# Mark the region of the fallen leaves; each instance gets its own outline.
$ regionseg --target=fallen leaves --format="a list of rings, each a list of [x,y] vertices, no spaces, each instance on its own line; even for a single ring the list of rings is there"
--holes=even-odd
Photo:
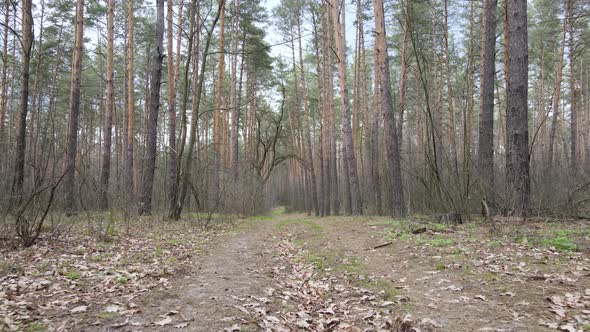
[[[301,257],[305,255],[305,250],[293,246],[289,238],[284,238],[276,246],[276,263],[272,269],[273,285],[265,290],[267,298],[251,296],[247,299],[235,298],[243,303],[234,307],[253,317],[260,328],[266,331],[291,331],[295,330],[316,331],[361,331],[365,330],[386,331],[419,331],[413,326],[418,325],[409,316],[396,318],[395,305],[408,299],[400,296],[397,301],[383,300],[384,293],[356,285],[355,276],[347,273],[338,273],[328,266],[320,272],[315,264],[306,263]],[[424,320],[425,324],[432,326],[440,325],[432,320]],[[240,326],[234,325],[224,331],[233,331]],[[360,282],[371,282],[363,278]]]
[[[138,222],[132,227],[137,227],[136,236],[120,237],[114,236],[112,242],[101,242],[87,235],[84,229],[74,230],[59,241],[50,242],[46,240],[40,241],[33,247],[15,250],[0,247],[0,330],[24,330],[29,324],[37,325],[49,330],[68,330],[84,321],[99,325],[111,318],[131,316],[141,310],[132,300],[139,295],[155,288],[170,288],[169,276],[185,269],[190,260],[214,233],[205,232],[198,228],[182,223],[166,225],[166,230],[160,229],[159,224],[145,225]],[[184,328],[182,322],[178,328]]]

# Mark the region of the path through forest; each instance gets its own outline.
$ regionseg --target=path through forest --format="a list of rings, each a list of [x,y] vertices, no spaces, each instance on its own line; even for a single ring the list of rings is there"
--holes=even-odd
[[[455,227],[434,223],[396,221],[387,218],[363,219],[348,217],[315,218],[302,215],[287,214],[246,221],[239,227],[240,231],[218,239],[206,255],[195,257],[192,270],[171,281],[172,288],[150,292],[137,303],[143,311],[128,317],[122,317],[98,329],[147,330],[169,331],[174,327],[194,331],[290,331],[297,330],[320,331],[328,330],[345,331],[397,331],[412,326],[423,331],[539,331],[552,330],[581,331],[587,327],[590,307],[590,267],[587,247],[580,247],[579,252],[563,252],[554,246],[536,247],[528,243],[509,241],[511,235],[522,231],[508,222],[496,231],[500,233],[491,238],[480,225],[470,224]],[[574,241],[588,241],[587,227],[582,224],[566,224]],[[548,225],[533,225],[539,232],[528,234],[529,242],[555,226]]]

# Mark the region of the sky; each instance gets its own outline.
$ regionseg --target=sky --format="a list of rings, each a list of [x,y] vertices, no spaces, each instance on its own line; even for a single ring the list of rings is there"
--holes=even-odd
[[[346,41],[349,49],[353,49],[354,47],[356,28],[354,25],[354,21],[356,18],[356,9],[350,4],[351,0],[346,0]],[[292,57],[290,43],[271,47],[271,56],[282,58],[288,63],[292,63],[291,59]],[[268,32],[265,39],[270,45],[274,45],[282,43],[286,40],[281,35],[276,33],[272,33],[272,25],[271,28]],[[263,4],[266,8],[270,18],[272,23],[273,20],[272,13],[274,8],[280,4],[280,0],[262,0]],[[303,26],[302,29],[302,35],[306,36],[310,34],[310,27]],[[307,44],[311,41],[311,37],[309,36],[303,39],[303,47],[305,48]],[[350,57],[349,53],[346,57]]]

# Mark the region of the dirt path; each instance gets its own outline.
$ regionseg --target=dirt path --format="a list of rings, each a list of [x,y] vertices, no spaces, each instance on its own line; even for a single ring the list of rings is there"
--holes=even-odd
[[[273,227],[270,221],[257,222],[247,221],[245,227],[236,234],[226,236],[213,245],[204,256],[199,256],[194,259],[193,268],[184,276],[170,280],[169,288],[156,290],[141,298],[137,303],[138,308],[142,308],[141,312],[129,318],[120,318],[113,323],[99,329],[107,332],[115,328],[125,331],[143,330],[148,331],[169,331],[172,327],[183,328],[192,331],[220,331],[233,325],[237,322],[243,323],[249,320],[248,315],[237,307],[239,298],[245,298],[258,293],[269,281],[269,277],[264,275],[265,268],[271,263],[268,241],[273,235]]]
[[[482,230],[471,226],[450,229],[443,225],[433,225],[423,234],[399,233],[398,222],[387,218],[352,218],[348,217],[316,218],[293,214],[244,222],[239,232],[222,238],[202,256],[195,257],[192,269],[182,276],[171,280],[168,287],[150,292],[137,301],[138,312],[128,317],[121,317],[97,330],[150,331],[168,331],[174,328],[193,331],[409,331],[412,325],[422,331],[550,331],[559,328],[568,331],[581,331],[586,328],[590,312],[590,268],[588,252],[561,254],[553,249],[539,249],[481,236]],[[384,243],[388,245],[377,249],[372,247]]]

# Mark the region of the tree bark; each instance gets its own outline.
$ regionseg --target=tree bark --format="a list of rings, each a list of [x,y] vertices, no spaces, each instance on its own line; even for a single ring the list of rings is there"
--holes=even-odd
[[[8,31],[7,27],[9,26],[10,1],[6,1],[4,11],[5,9],[4,22],[5,27],[3,34],[2,62],[2,78],[0,90],[0,142],[4,142],[4,131],[6,118],[7,94],[7,83],[8,61]],[[5,143],[0,143],[0,151],[3,151],[3,155],[7,154],[7,152],[2,145]],[[4,157],[0,157],[0,161],[4,160]]]
[[[568,42],[569,56],[570,78],[569,84],[570,100],[570,162],[572,174],[575,178],[578,170],[578,123],[577,100],[576,82],[575,61],[575,50],[576,46],[574,32],[575,34],[574,17],[573,12],[574,0],[566,0],[566,11],[568,26]]]
[[[350,107],[348,97],[348,90],[346,76],[346,48],[345,36],[343,31],[345,14],[345,1],[339,4],[339,0],[332,0],[332,11],[338,61],[338,66],[342,116],[342,129],[344,150],[345,156],[343,161],[347,163],[348,169],[348,177],[350,184],[351,206],[351,214],[356,215],[363,214],[363,209],[362,200],[358,178],[356,158],[354,154],[354,145],[353,141],[350,114]]]
[[[518,216],[527,216],[530,206],[529,146],[528,123],[528,51],[527,20],[527,0],[507,0],[508,51],[508,64],[509,68],[508,83],[507,116],[508,149],[510,157],[509,162],[507,183],[511,184],[514,214]]]
[[[375,27],[376,31],[375,46],[377,65],[379,67],[380,83],[380,93],[383,101],[383,105],[385,132],[386,157],[389,168],[389,175],[391,178],[393,188],[390,188],[393,198],[392,203],[392,211],[394,216],[405,216],[405,207],[400,158],[397,128],[395,124],[393,105],[393,99],[391,93],[391,84],[386,38],[384,15],[383,0],[374,0]]]
[[[182,174],[182,178],[179,198],[177,206],[177,216],[181,214],[188,191],[190,179],[192,163],[192,157],[197,137],[197,129],[201,99],[203,95],[202,91],[203,87],[205,70],[206,69],[208,54],[211,42],[212,35],[215,28],[225,5],[225,0],[221,0],[217,12],[211,27],[207,34],[205,46],[203,52],[203,57],[201,64],[197,87],[194,92],[194,96],[196,96],[196,100],[193,100],[193,105],[191,119],[189,142],[187,150],[187,155],[184,162],[184,168]]]
[[[26,127],[28,110],[30,67],[31,54],[34,37],[32,9],[32,0],[24,0],[22,3],[22,63],[21,100],[21,107],[18,120],[16,139],[15,175],[12,190],[13,194],[21,195],[23,191],[26,142]]]
[[[221,128],[222,97],[225,65],[225,14],[225,1],[222,1],[220,24],[219,49],[218,75],[217,84],[217,88],[215,104],[214,131],[214,148],[213,159],[214,163],[213,168],[213,183],[212,190],[209,197],[213,198],[215,204],[220,198],[220,185],[221,169],[222,165],[221,160],[222,157],[221,152],[222,145]]]
[[[174,51],[173,48],[173,15],[174,13],[172,1],[167,1],[167,29],[166,33],[167,39],[167,48],[168,90],[168,107],[167,111],[168,115],[168,165],[167,169],[168,177],[168,194],[169,210],[173,209],[176,204],[177,197],[177,158],[176,135],[176,99],[177,93],[176,82],[178,73],[176,72]],[[180,58],[180,53],[176,55]],[[180,44],[180,40],[177,42]]]
[[[84,0],[78,0],[76,7],[76,18],[75,41],[72,59],[72,66],[70,88],[70,94],[69,117],[65,168],[64,187],[66,195],[65,209],[67,214],[72,214],[76,212],[76,202],[75,179],[76,165],[77,147],[78,127],[80,107],[80,96],[81,74],[82,63],[83,41],[84,11]]]
[[[146,131],[146,151],[144,157],[144,169],[142,179],[141,193],[138,210],[139,215],[150,215],[152,211],[152,195],[157,153],[157,129],[160,101],[160,94],[162,70],[162,64],[164,56],[163,42],[164,28],[164,0],[156,0],[157,13],[156,30],[154,40],[154,48],[152,56],[151,72],[150,77],[150,94],[148,107]]]
[[[495,68],[496,19],[496,10],[497,0],[484,0],[483,26],[484,34],[482,41],[482,45],[480,69],[480,94],[479,117],[479,132],[478,163],[479,173],[484,185],[484,191],[488,197],[493,193],[494,177],[494,94]]]
[[[114,90],[114,17],[115,0],[108,0],[107,27],[107,74],[106,83],[107,87],[106,96],[106,112],[104,128],[104,142],[103,159],[101,177],[101,198],[100,207],[103,209],[107,209],[109,204],[108,195],[110,175],[111,159],[112,130],[114,105],[115,101]]]
[[[548,160],[547,165],[548,175],[552,174],[555,155],[555,145],[557,134],[557,128],[559,124],[561,96],[561,87],[563,79],[563,73],[567,25],[567,18],[563,23],[561,46],[559,53],[559,59],[556,65],[556,73],[555,86],[553,94],[553,107],[552,105],[553,114],[549,137],[548,156]]]
[[[135,174],[134,170],[135,146],[135,86],[134,81],[135,77],[134,70],[134,54],[135,38],[134,34],[135,26],[135,16],[134,0],[129,0],[128,7],[128,14],[129,18],[128,25],[128,48],[127,53],[128,57],[127,80],[127,92],[128,98],[127,111],[127,126],[126,130],[127,142],[127,147],[125,161],[125,175],[126,189],[128,198],[132,198],[135,193]]]

